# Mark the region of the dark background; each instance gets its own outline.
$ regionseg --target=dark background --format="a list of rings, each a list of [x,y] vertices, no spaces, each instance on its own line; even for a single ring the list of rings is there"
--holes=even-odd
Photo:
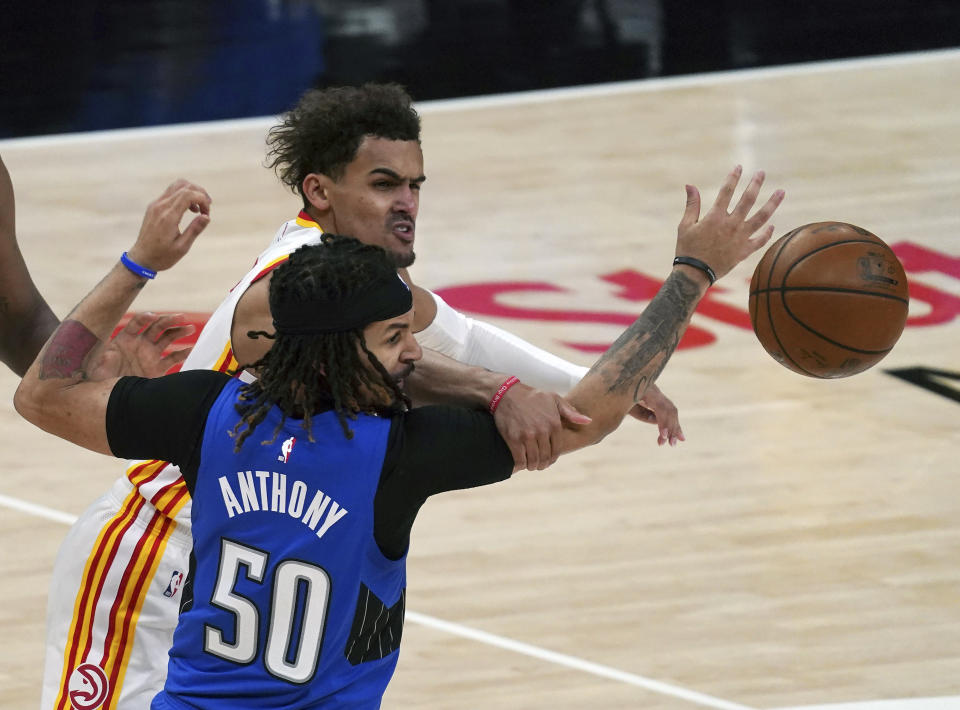
[[[960,0],[471,0],[134,0],[33,2],[0,0],[0,137],[8,137],[276,114],[288,108],[306,87],[389,79],[403,83],[417,100],[484,94],[960,46]]]

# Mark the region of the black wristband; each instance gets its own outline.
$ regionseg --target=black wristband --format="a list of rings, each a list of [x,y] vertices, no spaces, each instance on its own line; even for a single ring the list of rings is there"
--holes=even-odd
[[[711,267],[701,260],[692,257],[680,256],[676,256],[673,262],[673,265],[684,264],[696,268],[704,272],[707,276],[711,286],[715,283],[717,277]]]

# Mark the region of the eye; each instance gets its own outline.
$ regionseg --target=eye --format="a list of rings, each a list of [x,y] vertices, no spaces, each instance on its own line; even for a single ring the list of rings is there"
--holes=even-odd
[[[411,183],[411,189],[416,191],[420,191],[421,189],[421,184],[419,183]]]
[[[396,332],[389,338],[388,343],[392,345],[398,344],[401,340],[401,336],[400,332]]]

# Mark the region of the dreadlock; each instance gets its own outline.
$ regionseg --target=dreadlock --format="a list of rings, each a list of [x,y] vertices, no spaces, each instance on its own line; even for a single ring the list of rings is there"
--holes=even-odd
[[[364,138],[370,136],[392,140],[420,141],[420,118],[412,104],[412,99],[401,86],[394,84],[365,84],[359,87],[340,87],[306,91],[295,106],[282,117],[281,122],[269,131],[267,141],[269,146],[267,166],[274,169],[281,181],[303,198],[305,208],[307,204],[302,187],[305,177],[311,173],[322,173],[336,181],[341,178],[347,165],[353,161]]]
[[[279,407],[284,415],[267,443],[274,443],[288,416],[303,417],[303,426],[312,442],[311,415],[333,408],[347,439],[354,435],[347,422],[361,413],[395,414],[409,407],[410,401],[390,374],[366,345],[362,327],[348,331],[318,334],[297,334],[250,331],[249,337],[266,337],[275,341],[269,351],[257,362],[240,367],[258,372],[258,379],[242,387],[236,409],[242,417],[232,432],[238,437],[234,450],[239,451],[246,439],[265,418],[273,406]],[[304,246],[293,253],[288,261],[276,269],[271,278],[269,297],[272,311],[279,303],[337,302],[363,290],[365,285],[387,273],[396,275],[395,266],[385,250],[347,237],[323,234],[321,245]],[[361,352],[369,364],[363,364]]]

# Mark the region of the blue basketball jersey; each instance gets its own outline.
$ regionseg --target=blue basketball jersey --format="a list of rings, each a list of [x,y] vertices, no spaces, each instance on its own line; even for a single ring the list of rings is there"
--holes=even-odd
[[[226,385],[207,416],[192,510],[195,563],[192,606],[182,612],[170,654],[168,680],[151,707],[231,709],[254,708],[377,708],[396,665],[404,612],[405,558],[393,562],[382,555],[373,537],[374,500],[383,464],[391,420],[363,414],[349,422],[355,436],[348,441],[334,412],[321,413],[312,419],[312,443],[298,420],[287,420],[273,444],[260,443],[271,438],[283,414],[275,407],[235,454],[235,439],[229,435],[240,418],[234,409],[241,382],[235,380]]]

